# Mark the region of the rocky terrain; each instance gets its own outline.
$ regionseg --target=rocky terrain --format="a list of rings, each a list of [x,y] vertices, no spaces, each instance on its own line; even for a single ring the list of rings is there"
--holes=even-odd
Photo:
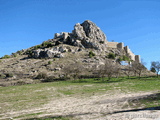
[[[103,65],[105,60],[108,59],[110,54],[113,56],[112,61],[118,63],[124,56],[129,61],[131,61],[131,57],[126,52],[124,49],[114,48],[107,46],[109,45],[107,39],[105,35],[100,28],[96,26],[96,24],[91,21],[87,20],[82,23],[82,24],[78,23],[74,26],[74,30],[70,33],[64,32],[55,34],[54,38],[43,42],[42,44],[34,46],[25,50],[21,50],[16,52],[9,56],[7,55],[1,58],[0,63],[1,61],[0,68],[0,85],[3,86],[31,83],[37,82],[35,79],[39,73],[45,73],[49,76],[56,78],[60,78],[64,76],[64,70],[68,64],[69,65],[74,64],[73,69],[77,63],[86,68],[93,68],[91,67]],[[90,74],[87,71],[86,74]]]
[[[64,32],[55,34],[54,38],[43,42],[43,43],[24,50],[17,51],[11,55],[6,55],[0,59],[0,87],[1,91],[0,96],[1,103],[0,104],[0,119],[12,119],[21,120],[25,119],[32,120],[38,120],[39,118],[46,119],[62,119],[60,118],[87,120],[141,120],[152,120],[159,119],[159,107],[149,107],[148,102],[154,102],[155,106],[159,105],[158,98],[159,100],[159,79],[145,77],[141,80],[136,77],[134,78],[128,79],[130,74],[131,75],[135,76],[135,73],[139,75],[143,72],[143,76],[147,74],[151,75],[151,73],[140,63],[139,56],[133,54],[128,46],[124,47],[123,43],[111,42],[108,41],[106,36],[99,27],[98,28],[94,22],[87,20],[82,23],[83,24],[78,23],[74,26],[74,30],[70,33]],[[115,77],[112,81],[107,80],[111,74]],[[33,83],[39,83],[42,82],[49,82],[51,83],[38,84],[31,84]],[[129,65],[122,65],[122,61],[127,63]],[[91,78],[94,77],[94,79],[80,79],[83,78]],[[135,70],[135,63],[138,65]],[[67,80],[72,79],[68,81],[59,81],[62,80]],[[13,85],[22,85],[24,86],[15,86]],[[24,85],[25,84],[30,84],[32,85]],[[123,76],[128,76],[128,77],[121,77]],[[6,86],[12,86],[10,87],[4,87]],[[50,82],[55,81],[57,82]]]

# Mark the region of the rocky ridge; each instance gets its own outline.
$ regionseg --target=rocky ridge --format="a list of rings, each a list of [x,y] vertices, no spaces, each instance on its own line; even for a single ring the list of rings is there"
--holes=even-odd
[[[92,49],[100,51],[98,52],[107,51],[107,40],[105,35],[100,28],[96,26],[96,24],[91,21],[87,20],[82,23],[83,24],[78,23],[74,26],[74,30],[70,33],[66,32],[58,33],[55,34],[54,39],[50,39],[41,44],[44,44],[45,42],[49,42],[52,48],[42,48],[33,51],[31,57],[36,58],[51,58],[56,57],[60,58],[63,57],[62,53],[68,51],[73,51],[75,50],[71,50],[70,47],[64,47],[63,44],[65,44],[78,47],[80,51],[80,49],[85,49],[89,48]],[[57,48],[58,45],[62,45],[61,47]]]
[[[64,70],[71,66],[73,68],[77,68],[82,66],[86,71],[82,71],[82,75],[92,75],[92,70],[95,66],[98,67],[105,64],[106,59],[110,59],[107,55],[114,55],[111,59],[114,63],[118,63],[121,56],[125,56],[126,57],[130,57],[131,53],[130,49],[128,47],[124,47],[122,43],[108,42],[107,38],[100,28],[94,23],[86,19],[82,24],[78,23],[75,25],[73,30],[70,34],[69,32],[55,33],[54,38],[43,42],[42,44],[34,46],[25,50],[18,51],[10,56],[4,56],[0,61],[1,62],[0,67],[0,86],[5,86],[19,84],[34,83],[36,78],[39,74],[44,73],[48,76],[52,78],[57,78],[57,79],[61,78],[66,74]],[[134,59],[134,54],[133,57]]]

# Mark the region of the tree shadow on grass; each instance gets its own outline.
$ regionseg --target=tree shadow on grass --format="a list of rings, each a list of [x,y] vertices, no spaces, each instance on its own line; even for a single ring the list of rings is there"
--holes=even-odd
[[[122,113],[135,112],[141,111],[154,110],[160,110],[160,106],[156,106],[158,107],[150,107],[146,108],[134,109],[128,110],[116,111],[109,113],[103,114],[106,115],[113,114]]]
[[[78,113],[80,114],[75,114],[63,115],[59,115],[55,116],[57,115],[53,116],[49,116],[38,118],[31,118],[25,120],[78,120],[73,117],[84,115],[94,114],[92,113]]]
[[[65,115],[53,116],[49,116],[38,118],[30,118],[25,120],[77,120],[75,117],[83,115],[88,115],[99,114],[99,112],[94,112],[90,113],[92,112],[89,112],[85,113],[73,114]],[[160,106],[156,107],[154,107],[144,108],[137,109],[125,110],[117,111],[106,113],[103,112],[103,113],[100,114],[107,115],[111,115],[121,113],[137,112],[141,111],[150,110],[160,110]]]
[[[91,80],[89,79],[85,79],[73,80],[69,82],[74,83],[94,83],[92,84],[96,83],[94,84],[99,83],[112,83],[121,82],[125,80],[123,78],[119,78],[118,80],[118,78],[109,80],[106,78],[103,80],[100,78],[95,78]]]

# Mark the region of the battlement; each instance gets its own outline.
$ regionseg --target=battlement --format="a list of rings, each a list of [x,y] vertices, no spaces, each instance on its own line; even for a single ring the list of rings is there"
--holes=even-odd
[[[140,63],[141,62],[140,59],[140,55],[136,55],[132,52],[128,46],[124,46],[124,45],[123,41],[122,43],[114,42],[107,42],[107,46],[110,48],[121,49],[119,50],[124,50],[125,54],[126,52],[127,58],[128,56],[131,60],[136,61]]]

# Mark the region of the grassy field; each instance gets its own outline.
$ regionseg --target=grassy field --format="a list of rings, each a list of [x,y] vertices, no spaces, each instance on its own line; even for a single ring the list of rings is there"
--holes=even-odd
[[[111,81],[104,81],[96,79],[84,79],[80,80],[68,81],[51,82],[45,83],[31,84],[19,86],[1,87],[0,88],[0,118],[4,113],[9,112],[11,112],[25,110],[33,108],[37,108],[49,102],[50,100],[59,99],[63,97],[68,96],[82,97],[91,96],[94,94],[100,95],[110,91],[114,94],[114,91],[119,90],[126,93],[130,92],[133,93],[144,91],[145,92],[153,91],[157,91],[160,90],[160,79],[155,77],[144,77],[140,79],[136,78],[137,77],[132,77],[129,79],[125,77],[120,77],[122,78],[112,78]],[[142,100],[136,104],[142,104],[146,106],[144,107],[151,107],[160,106],[160,99],[159,101],[160,96],[156,97],[158,98],[152,99],[148,99]],[[31,114],[25,115],[29,117],[35,116],[39,114],[44,114],[42,113],[37,113],[35,114]],[[69,118],[54,118],[57,119],[67,120]]]

